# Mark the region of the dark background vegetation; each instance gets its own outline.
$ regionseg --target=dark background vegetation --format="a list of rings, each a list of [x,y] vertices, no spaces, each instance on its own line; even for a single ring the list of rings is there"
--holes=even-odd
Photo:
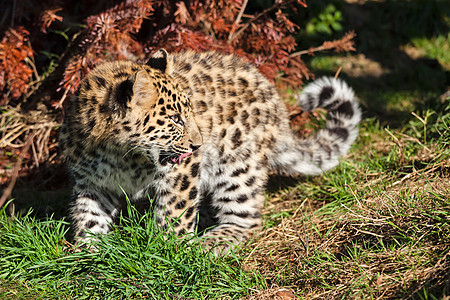
[[[86,73],[101,62],[119,59],[130,59],[143,62],[161,46],[171,51],[194,50],[215,50],[239,55],[256,64],[265,75],[274,82],[286,100],[291,114],[292,128],[300,133],[312,131],[320,121],[322,113],[304,114],[290,101],[290,96],[315,77],[325,75],[342,77],[353,87],[361,101],[364,117],[360,137],[350,156],[336,171],[317,179],[297,179],[275,178],[271,181],[265,213],[265,229],[241,254],[246,259],[212,267],[232,275],[226,281],[246,282],[248,287],[269,288],[247,299],[271,299],[276,295],[290,299],[292,294],[277,291],[276,287],[285,287],[306,298],[384,298],[442,299],[450,290],[449,221],[449,169],[450,3],[445,0],[325,0],[293,1],[248,0],[122,1],[0,0],[2,11],[0,19],[0,181],[2,200],[14,199],[7,208],[8,216],[26,214],[31,207],[33,216],[44,221],[50,216],[58,220],[63,219],[70,194],[68,178],[57,150],[58,129],[64,117],[64,107]],[[104,287],[95,292],[113,291],[111,295],[120,295],[122,287],[140,290],[141,281],[123,270],[117,271],[92,269],[92,261],[103,266],[112,262],[90,254],[76,254],[58,248],[46,263],[38,259],[42,269],[34,266],[36,286],[40,285],[39,277],[65,273],[70,287],[85,286],[81,278]],[[52,227],[56,246],[64,241],[64,223],[17,219],[17,224],[0,216],[0,234],[16,232],[22,244],[14,248],[0,238],[0,253],[24,253],[10,256],[10,265],[42,246],[36,236],[37,229]],[[133,235],[121,236],[131,225],[107,238],[103,245],[114,244],[119,258],[122,251],[139,252],[141,248],[126,248]],[[0,281],[0,291],[22,289],[33,299],[33,279],[24,275],[25,283]],[[53,255],[81,269],[80,273],[59,270]],[[175,241],[172,250],[164,249],[162,236],[155,236],[157,251],[178,251]],[[249,278],[240,269],[258,269],[262,277]],[[174,261],[186,254],[195,267],[198,259],[183,251]],[[159,272],[142,263],[142,272]],[[192,295],[184,290],[166,296]],[[185,271],[182,263],[174,267],[181,275]],[[248,295],[243,287],[236,295]],[[85,265],[76,265],[76,261],[86,261]],[[144,240],[132,241],[141,246]],[[110,273],[117,277],[104,279]],[[204,290],[194,285],[191,290]],[[176,284],[187,285],[184,279]]]

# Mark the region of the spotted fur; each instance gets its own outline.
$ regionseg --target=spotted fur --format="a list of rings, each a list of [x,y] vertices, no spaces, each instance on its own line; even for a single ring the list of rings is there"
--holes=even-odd
[[[152,195],[156,200],[155,208],[158,222],[165,227],[168,221],[178,233],[192,232],[196,225],[205,228],[212,219],[217,225],[205,233],[211,246],[226,242],[234,244],[244,241],[261,222],[260,214],[269,173],[274,171],[285,175],[296,176],[300,174],[317,175],[336,166],[357,136],[360,112],[352,90],[341,80],[329,78],[322,78],[305,87],[298,100],[303,109],[308,110],[323,107],[329,111],[325,127],[306,140],[299,139],[289,128],[288,112],[274,87],[254,66],[235,56],[209,52],[202,53],[188,52],[169,55],[165,50],[160,50],[145,64],[123,61],[104,64],[92,71],[82,83],[77,95],[70,103],[61,132],[61,146],[74,181],[71,215],[77,237],[82,238],[89,231],[95,233],[107,233],[116,215],[125,202],[124,190],[133,203]],[[198,212],[200,224],[196,223]]]

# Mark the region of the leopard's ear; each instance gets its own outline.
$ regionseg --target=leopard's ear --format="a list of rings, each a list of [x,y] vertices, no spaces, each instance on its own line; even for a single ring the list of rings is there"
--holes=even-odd
[[[132,89],[133,91],[133,95],[131,101],[131,105],[134,106],[147,107],[151,107],[156,101],[158,97],[158,93],[148,74],[146,70],[141,70],[134,75],[134,81]]]
[[[151,67],[155,69],[157,69],[166,74],[170,74],[171,72],[171,61],[170,61],[168,52],[164,49],[160,49],[152,55],[146,64]]]

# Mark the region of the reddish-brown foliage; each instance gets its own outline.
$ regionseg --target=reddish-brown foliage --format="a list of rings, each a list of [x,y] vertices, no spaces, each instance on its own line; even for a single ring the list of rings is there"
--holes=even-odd
[[[18,27],[16,28],[10,28],[5,34],[0,44],[0,89],[3,93],[0,104],[5,104],[9,102],[9,99],[18,99],[20,96],[28,91],[30,87],[29,85],[33,72],[26,60],[33,57],[33,52],[28,42],[28,38],[29,32],[22,27]]]
[[[74,54],[66,53],[59,69],[61,80],[59,86],[53,86],[54,91],[50,100],[55,108],[75,91],[87,72],[102,62],[119,59],[130,59],[142,61],[158,48],[165,48],[170,51],[178,51],[189,49],[200,51],[213,50],[236,54],[245,58],[259,67],[260,71],[277,84],[297,87],[301,86],[303,78],[308,78],[312,75],[301,59],[300,54],[311,54],[316,51],[327,49],[346,51],[353,49],[353,42],[348,37],[338,41],[326,42],[321,47],[311,48],[304,52],[293,53],[297,46],[293,34],[299,27],[289,19],[286,10],[294,11],[307,6],[302,0],[276,0],[273,5],[259,11],[253,11],[248,8],[248,0],[159,0],[127,0],[108,8],[104,6],[111,2],[105,1],[96,6],[98,13],[89,16],[91,1],[81,1],[79,14],[88,16],[77,21],[85,26],[79,31],[70,30],[68,46]],[[10,99],[17,99],[29,90],[29,84],[33,71],[25,60],[34,55],[25,37],[30,34],[22,27],[7,30],[1,43],[0,54],[1,67],[0,72],[0,88],[4,90],[3,103]],[[65,22],[65,15],[72,17],[73,8],[56,0],[47,0],[41,13],[36,16],[37,20],[28,24],[31,28],[37,24],[44,39],[35,43],[39,48],[46,43],[50,44],[54,34],[50,36],[55,23],[59,33],[74,26]],[[32,13],[23,5],[22,1],[18,1],[18,15],[28,14],[26,19],[33,19]],[[38,49],[46,51],[51,53],[52,49]]]
[[[51,25],[54,21],[60,21],[60,23],[63,19],[62,17],[57,15],[56,13],[62,10],[62,8],[55,8],[57,9],[52,9],[46,10],[42,13],[40,18],[41,20],[41,28],[40,28],[42,32],[47,33],[47,30]]]
[[[160,48],[165,48],[170,51],[178,51],[186,49],[192,49],[197,51],[216,50],[245,57],[259,67],[260,71],[275,82],[296,87],[300,86],[304,77],[308,78],[312,75],[299,56],[291,56],[297,45],[292,34],[298,28],[282,10],[288,7],[296,10],[298,5],[305,6],[302,0],[278,0],[271,7],[252,15],[244,15],[248,1],[244,0],[214,0],[172,1],[130,0],[113,7],[97,15],[87,18],[86,23],[85,37],[78,45],[85,50],[81,55],[73,58],[68,65],[61,83],[66,91],[73,93],[86,73],[100,62],[113,59],[141,59]],[[133,35],[140,32],[144,23],[151,35],[147,35],[148,39],[136,40]],[[344,41],[349,47],[339,47],[340,51],[351,48],[351,41]],[[329,42],[327,49],[334,49],[334,42]]]
[[[307,6],[303,0],[275,0],[272,5],[261,10],[249,5],[250,0],[126,0],[114,5],[115,1],[99,1],[95,4],[88,0],[78,0],[76,8],[72,3],[56,0],[17,0],[13,6],[6,9],[13,14],[6,14],[0,26],[7,24],[20,24],[1,31],[4,35],[0,43],[0,105],[8,104],[16,110],[25,103],[33,109],[42,108],[40,112],[43,116],[31,121],[24,117],[17,118],[13,129],[4,126],[0,127],[0,157],[12,149],[22,149],[28,136],[34,134],[29,155],[23,155],[24,164],[29,166],[36,165],[55,155],[55,126],[61,119],[62,105],[75,91],[88,72],[102,62],[123,59],[130,59],[143,63],[156,49],[165,48],[171,52],[192,49],[197,51],[214,50],[238,55],[255,64],[263,74],[280,87],[289,86],[296,88],[301,86],[304,78],[308,78],[312,75],[302,60],[301,55],[323,50],[347,51],[353,49],[352,36],[348,35],[341,40],[324,43],[320,46],[295,53],[297,45],[293,34],[299,27],[289,19],[287,11],[294,12]],[[296,126],[305,121],[295,114]],[[29,7],[43,7],[40,12]],[[37,120],[46,120],[44,125],[40,124]],[[13,135],[8,134],[8,130],[15,130]],[[2,116],[6,123],[8,117]]]
[[[141,27],[144,18],[149,18],[153,10],[153,1],[136,0],[123,2],[97,15],[88,17],[85,22],[87,26],[83,38],[78,46],[83,50],[82,54],[74,56],[66,68],[62,82],[64,89],[70,93],[74,93],[81,81],[87,73],[91,69],[101,62],[114,59],[133,59],[137,55],[142,54],[143,48],[142,44],[134,40],[131,35],[137,33]]]
[[[187,7],[184,1],[177,2],[175,13],[166,16],[173,20],[156,35],[148,46],[150,52],[162,47],[175,51],[182,49],[191,49],[199,51],[208,50],[218,50],[243,56],[258,66],[261,72],[274,81],[278,77],[285,82],[299,87],[303,77],[312,75],[299,58],[289,59],[289,53],[295,49],[296,45],[295,40],[291,34],[297,29],[296,25],[288,19],[282,9],[289,7],[296,9],[296,5],[304,5],[303,1],[295,0],[287,0],[277,1],[270,7],[261,12],[251,15],[243,15],[248,1],[240,0],[218,0],[200,1],[191,1]]]

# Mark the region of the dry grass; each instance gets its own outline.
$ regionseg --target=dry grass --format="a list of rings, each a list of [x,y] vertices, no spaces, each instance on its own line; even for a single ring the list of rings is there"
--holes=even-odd
[[[20,107],[3,106],[3,111],[0,116],[0,155],[3,159],[0,163],[0,186],[5,184],[9,181],[8,185],[3,190],[0,197],[0,207],[2,207],[6,200],[10,198],[17,179],[20,176],[27,175],[31,169],[38,168],[41,162],[51,163],[57,154],[56,137],[55,130],[59,125],[54,115],[45,112],[45,109],[38,110],[22,111]]]
[[[257,236],[252,244],[248,245],[244,268],[259,270],[272,289],[253,294],[249,299],[273,299],[280,287],[287,288],[296,295],[308,299],[327,299],[350,298],[354,299],[417,298],[429,291],[450,291],[450,201],[450,163],[447,152],[438,150],[440,146],[431,144],[420,148],[412,155],[406,155],[407,143],[416,142],[413,138],[402,133],[389,133],[390,139],[379,139],[370,144],[373,153],[366,151],[369,146],[364,145],[358,150],[368,155],[381,156],[396,152],[395,163],[399,169],[382,172],[367,172],[367,165],[357,168],[355,181],[345,187],[352,200],[350,204],[342,203],[335,205],[324,199],[320,201],[320,193],[311,193],[317,197],[302,195],[302,187],[308,190],[310,186],[307,181],[295,187],[276,193],[266,208],[266,216],[281,215],[276,225],[266,229]],[[313,184],[328,184],[319,180]]]
[[[49,145],[48,141],[52,130],[59,125],[54,116],[45,112],[45,110],[34,110],[25,112],[21,111],[20,107],[1,107],[5,112],[0,115],[0,148],[6,147],[17,148],[21,148],[25,145],[25,141],[21,141],[20,137],[29,135],[33,132],[38,139],[35,141],[34,152],[37,160],[41,160],[42,156],[49,153]],[[39,152],[40,156],[36,156]]]

